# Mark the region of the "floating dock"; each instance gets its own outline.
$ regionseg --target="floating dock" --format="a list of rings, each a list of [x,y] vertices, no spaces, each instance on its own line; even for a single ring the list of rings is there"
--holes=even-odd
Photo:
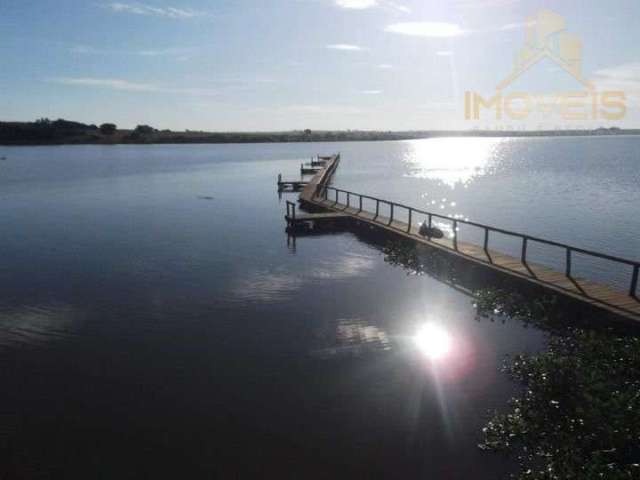
[[[329,157],[319,157],[326,163],[302,189],[299,198],[300,205],[310,211],[323,212],[309,215],[296,215],[294,202],[288,202],[286,220],[291,227],[309,222],[335,221],[337,217],[354,225],[365,225],[381,230],[386,234],[415,242],[532,284],[636,322],[640,321],[640,302],[637,291],[640,272],[640,262],[482,224],[449,217],[371,196],[332,187],[330,183],[340,160],[340,154]],[[605,284],[576,277],[573,263],[576,256],[594,258],[610,262],[627,271],[629,284],[626,292]],[[527,253],[532,245],[545,245],[557,248],[565,253],[562,271],[532,263]],[[490,249],[492,234],[506,235],[519,240],[521,248],[519,258]],[[420,226],[429,226],[428,233],[436,222],[449,224],[453,236],[440,238],[430,237],[420,233]],[[460,226],[480,230],[484,239],[483,246],[459,240]]]

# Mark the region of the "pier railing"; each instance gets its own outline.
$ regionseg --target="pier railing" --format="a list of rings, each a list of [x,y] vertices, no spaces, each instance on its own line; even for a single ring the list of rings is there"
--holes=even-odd
[[[411,233],[413,225],[417,225],[416,216],[423,216],[428,227],[426,238],[431,239],[432,228],[434,219],[442,220],[450,224],[453,233],[452,240],[454,250],[458,251],[458,238],[459,224],[467,225],[481,229],[484,233],[484,239],[483,246],[485,253],[489,254],[489,246],[491,233],[498,233],[520,239],[521,244],[520,253],[520,258],[523,264],[527,264],[527,252],[529,244],[536,243],[560,248],[565,251],[565,273],[568,278],[572,278],[572,262],[573,254],[580,254],[632,267],[628,293],[630,297],[638,298],[637,294],[638,282],[640,274],[640,262],[598,252],[525,234],[470,221],[426,211],[394,202],[358,193],[332,187],[321,183],[316,190],[316,196],[350,208],[356,208],[356,214],[366,211],[373,215],[373,221],[377,222],[380,217],[380,205],[387,205],[389,209],[389,216],[385,218],[386,222],[378,222],[390,226],[394,221],[394,215],[401,210],[408,212],[408,220],[405,233]],[[375,202],[375,213],[363,209],[363,200],[369,200]]]

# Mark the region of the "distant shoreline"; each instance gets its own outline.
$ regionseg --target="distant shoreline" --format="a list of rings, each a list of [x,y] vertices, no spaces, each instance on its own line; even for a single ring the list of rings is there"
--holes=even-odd
[[[217,132],[157,130],[148,126],[139,126],[135,129],[118,129],[112,124],[97,126],[62,120],[51,121],[43,119],[35,122],[0,122],[0,145],[5,146],[66,145],[177,144],[221,144],[244,143],[292,143],[407,140],[446,137],[553,137],[598,136],[640,135],[640,129],[601,128],[590,130],[551,130],[521,131],[472,130],[378,131],[350,130],[342,131],[298,130],[282,132]]]

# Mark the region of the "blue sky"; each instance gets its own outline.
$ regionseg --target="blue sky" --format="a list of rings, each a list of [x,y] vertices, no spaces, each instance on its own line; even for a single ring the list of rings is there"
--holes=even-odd
[[[55,1],[5,0],[0,5],[0,120],[30,120],[41,117],[74,119],[92,123],[112,121],[125,128],[145,122],[159,128],[206,130],[375,129],[388,130],[433,129],[570,127],[557,118],[497,122],[489,118],[475,122],[464,120],[464,91],[475,91],[487,96],[495,92],[496,85],[511,72],[515,56],[524,41],[529,17],[544,8],[550,9],[565,17],[567,30],[580,36],[583,42],[582,73],[600,87],[622,89],[627,93],[627,116],[615,125],[640,128],[637,93],[640,89],[640,1],[599,1],[437,0],[146,0],[142,1],[60,0]],[[577,90],[578,86],[561,70],[545,59],[518,88],[529,91]],[[580,126],[608,125],[605,121],[585,122]]]

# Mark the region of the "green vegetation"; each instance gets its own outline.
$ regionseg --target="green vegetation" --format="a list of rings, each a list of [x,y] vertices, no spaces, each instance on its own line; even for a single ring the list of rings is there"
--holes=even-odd
[[[114,123],[104,123],[99,127],[60,119],[53,121],[46,119],[41,119],[34,122],[0,122],[0,145],[44,145],[67,144],[125,144],[130,143],[143,144],[210,143],[254,143],[299,142],[366,141],[398,140],[450,136],[551,136],[640,134],[640,130],[622,130],[617,128],[586,130],[539,131],[484,131],[480,130],[460,131],[361,131],[357,130],[337,131],[313,131],[309,129],[280,132],[219,132],[158,130],[148,125],[139,125],[134,130],[118,129]]]
[[[105,123],[101,125],[100,125],[99,129],[102,134],[105,135],[111,135],[115,134],[117,130],[117,126],[115,124],[111,123]]]
[[[514,294],[496,291],[482,291],[477,294],[478,310],[481,315],[520,318],[550,332],[548,350],[536,355],[518,355],[504,363],[504,371],[524,387],[522,393],[511,400],[508,413],[495,413],[483,431],[485,438],[480,448],[514,454],[522,467],[516,478],[542,480],[563,479],[640,479],[640,337],[621,330],[603,326],[589,329],[571,326],[559,316],[552,298],[531,301]]]

